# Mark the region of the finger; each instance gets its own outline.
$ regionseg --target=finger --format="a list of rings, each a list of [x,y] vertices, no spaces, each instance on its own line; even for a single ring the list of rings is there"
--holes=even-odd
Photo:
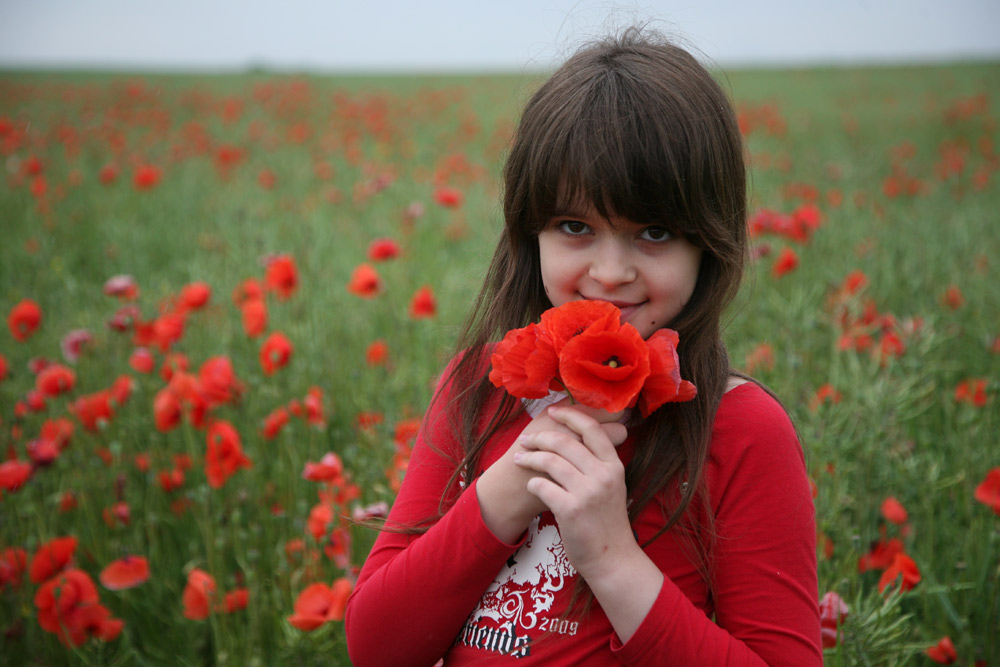
[[[605,423],[601,426],[614,446],[622,445],[627,438],[628,434],[627,429],[623,424],[617,423]]]
[[[612,441],[602,424],[589,415],[572,408],[565,408],[549,407],[549,415],[555,422],[567,426],[581,437],[584,444],[601,460],[608,461],[618,458]]]
[[[513,461],[520,467],[540,473],[546,476],[556,484],[565,489],[573,488],[578,480],[582,475],[581,471],[569,461],[555,453],[541,450],[535,451],[517,452]]]
[[[590,449],[581,442],[577,434],[567,435],[560,432],[549,431],[535,433],[520,439],[520,446],[522,451],[515,454],[515,462],[520,463],[524,454],[545,453],[564,460],[575,469],[585,474],[591,474],[594,469],[601,464]],[[536,470],[535,465],[546,465],[543,463],[534,463],[534,461],[548,461],[548,457],[537,457],[529,460],[533,462],[529,467]],[[545,472],[550,472],[546,467]]]

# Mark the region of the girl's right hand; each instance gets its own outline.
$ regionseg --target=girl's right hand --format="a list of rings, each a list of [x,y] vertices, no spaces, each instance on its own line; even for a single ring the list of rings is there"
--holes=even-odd
[[[479,477],[476,486],[482,517],[488,528],[502,541],[510,544],[516,542],[535,516],[548,508],[537,497],[526,490],[527,482],[539,474],[514,463],[514,455],[525,450],[520,444],[521,436],[542,431],[555,431],[568,434],[577,439],[581,436],[549,417],[548,410],[544,410],[533,419],[503,455]],[[614,445],[620,445],[627,437],[626,427],[620,423],[623,412],[611,413],[573,403],[573,408],[590,415],[600,423]],[[568,398],[555,404],[559,406],[570,406]]]

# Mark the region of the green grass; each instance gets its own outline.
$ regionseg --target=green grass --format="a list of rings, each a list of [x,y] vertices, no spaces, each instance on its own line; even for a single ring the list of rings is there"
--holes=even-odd
[[[304,586],[353,575],[374,539],[370,530],[351,528],[350,564],[286,556],[285,544],[298,538],[317,551],[306,523],[321,486],[300,476],[306,463],[336,451],[361,496],[337,510],[393,498],[387,478],[396,424],[421,414],[485,268],[500,224],[497,175],[517,110],[536,82],[530,77],[354,78],[246,76],[198,77],[8,72],[0,76],[0,116],[10,128],[0,136],[0,309],[5,315],[23,298],[35,299],[44,313],[41,328],[24,344],[0,331],[0,350],[10,368],[0,387],[0,447],[20,460],[48,418],[66,417],[72,400],[108,387],[123,372],[136,380],[135,392],[106,428],[93,434],[77,424],[70,447],[19,490],[0,499],[0,547],[33,551],[56,536],[77,536],[76,565],[93,575],[125,553],[148,556],[153,576],[139,588],[117,592],[99,588],[101,602],[126,623],[119,639],[69,649],[38,626],[33,601],[38,585],[24,580],[0,591],[0,653],[19,664],[203,664],[348,663],[339,621],[305,633],[285,621]],[[759,344],[770,344],[774,361],[753,371],[779,394],[796,421],[816,488],[819,528],[834,543],[831,557],[820,554],[820,592],[837,591],[851,606],[846,645],[830,654],[830,664],[927,662],[919,653],[946,634],[954,640],[961,663],[1000,664],[1000,519],[972,494],[999,459],[997,454],[1000,300],[996,211],[1000,205],[996,96],[1000,64],[933,67],[728,72],[725,81],[745,119],[771,118],[748,127],[753,208],[792,213],[814,191],[823,222],[806,244],[767,234],[755,240],[772,251],[755,263],[727,331],[727,343],[738,366]],[[208,357],[227,355],[245,389],[241,400],[213,411],[236,426],[254,467],[237,472],[220,490],[208,486],[203,470],[205,433],[187,423],[164,434],[153,427],[153,398],[166,385],[157,373],[142,375],[128,368],[132,339],[104,325],[122,303],[102,293],[102,284],[115,274],[131,274],[141,287],[137,303],[148,320],[188,282],[206,281],[214,292],[207,308],[189,314],[183,338],[173,346],[197,370]],[[274,252],[294,256],[301,283],[290,300],[268,296],[269,331],[283,331],[295,345],[289,366],[267,377],[256,358],[263,338],[248,340],[229,294],[246,278],[264,278],[263,259]],[[895,320],[906,351],[883,364],[869,352],[839,350],[841,333],[830,299],[848,273],[862,269],[869,283],[843,306],[860,315],[866,302]],[[94,340],[74,366],[77,386],[39,412],[16,416],[18,404],[35,384],[27,362],[38,356],[61,362],[59,339],[77,327],[91,330]],[[858,573],[857,561],[884,532],[900,538],[924,575],[920,585],[886,605],[877,590],[879,572]],[[195,566],[213,574],[222,593],[243,585],[251,592],[247,609],[194,622],[181,616],[186,573]],[[393,237],[404,250],[400,258],[376,265],[385,289],[372,300],[350,295],[345,286],[375,237]],[[315,429],[296,417],[271,441],[258,433],[264,416],[314,387],[324,391],[326,424]],[[155,477],[183,452],[194,462],[181,489],[165,494]],[[437,294],[438,312],[433,319],[413,320],[407,315],[410,296],[425,283]],[[986,379],[987,406],[955,402],[955,387],[970,377]],[[162,168],[162,181],[149,191],[132,188],[132,167],[144,162]],[[909,511],[908,529],[886,523],[878,510],[886,496],[896,496]],[[923,185],[917,195],[889,196],[883,186],[894,170]],[[438,178],[464,192],[462,207],[445,209],[432,200]],[[771,264],[785,245],[797,251],[799,266],[778,279]],[[214,159],[223,144],[242,148],[243,160],[223,175]],[[389,366],[367,366],[365,348],[378,338],[389,344]],[[39,158],[47,188],[39,203],[25,167],[30,156]],[[105,523],[101,512],[121,499],[131,506],[129,525]],[[840,392],[841,401],[810,408],[813,395],[826,382]],[[370,432],[357,427],[358,414],[375,411],[385,419]],[[942,302],[950,284],[960,289],[964,304],[953,310]],[[120,169],[116,183],[100,184],[97,173],[110,162]],[[66,490],[77,494],[78,508],[62,514],[58,502]],[[257,184],[264,168],[277,176],[272,190]],[[417,201],[424,214],[407,223],[403,212]],[[148,453],[153,466],[143,473],[132,460]],[[102,447],[112,452],[110,466],[96,454]],[[181,514],[171,507],[180,498],[189,504]]]

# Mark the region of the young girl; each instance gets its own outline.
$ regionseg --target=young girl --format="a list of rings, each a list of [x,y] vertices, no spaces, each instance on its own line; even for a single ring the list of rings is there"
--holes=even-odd
[[[720,315],[737,292],[748,253],[745,163],[741,138],[731,104],[708,72],[684,50],[636,29],[578,51],[532,96],[524,111],[503,173],[505,226],[480,294],[427,414],[397,500],[358,578],[345,615],[348,647],[354,665],[514,664],[579,665],[818,665],[822,662],[817,589],[814,511],[800,444],[785,411],[766,390],[733,370],[721,339]],[[505,332],[538,320],[543,310],[579,299],[609,300],[645,338],[664,326],[678,331],[681,375],[698,387],[694,401],[665,404],[648,417],[583,408],[558,395],[532,402],[515,399],[489,382],[490,352]]]

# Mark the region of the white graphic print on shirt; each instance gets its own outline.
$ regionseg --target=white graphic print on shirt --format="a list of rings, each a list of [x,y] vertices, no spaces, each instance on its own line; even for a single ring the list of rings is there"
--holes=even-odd
[[[551,515],[547,513],[535,518],[529,527],[526,541],[503,567],[470,616],[457,640],[457,644],[518,657],[526,657],[530,652],[529,640],[547,632],[557,632],[561,634],[575,634],[577,624],[567,622],[550,614],[556,594],[571,584],[576,573],[565,554],[561,537]]]

